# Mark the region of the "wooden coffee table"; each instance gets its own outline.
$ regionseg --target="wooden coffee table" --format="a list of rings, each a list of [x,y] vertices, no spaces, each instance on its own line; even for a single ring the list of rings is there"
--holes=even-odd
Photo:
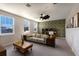
[[[18,42],[13,43],[14,47],[15,48],[19,51],[24,54],[29,50],[27,49],[31,49],[32,50],[33,43],[32,45],[31,43],[24,41],[23,45],[21,41],[16,41]]]
[[[2,46],[0,44],[0,56],[6,56],[6,49]]]

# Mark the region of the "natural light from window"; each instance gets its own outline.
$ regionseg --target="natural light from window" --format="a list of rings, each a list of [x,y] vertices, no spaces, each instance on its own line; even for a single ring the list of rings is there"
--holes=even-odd
[[[24,33],[26,31],[30,31],[30,21],[28,20],[24,20]]]
[[[8,35],[9,34],[13,34],[14,32],[14,19],[12,17],[6,16],[0,16],[0,35],[4,35],[7,34]]]

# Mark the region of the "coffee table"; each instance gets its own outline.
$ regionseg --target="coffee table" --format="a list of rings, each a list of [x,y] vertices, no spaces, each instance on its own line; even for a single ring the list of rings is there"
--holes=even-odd
[[[21,41],[16,41],[18,42],[13,43],[14,47],[15,48],[19,51],[24,54],[25,54],[30,48],[32,52],[32,48],[33,44],[25,41],[24,41],[23,45]]]
[[[0,56],[6,56],[6,49],[2,46],[0,44]]]

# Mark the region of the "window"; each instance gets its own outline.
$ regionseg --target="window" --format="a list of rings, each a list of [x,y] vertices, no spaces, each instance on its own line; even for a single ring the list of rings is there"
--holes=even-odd
[[[34,22],[34,32],[37,32],[37,22]]]
[[[14,21],[12,17],[6,16],[0,16],[0,35],[5,34],[13,34],[14,32]]]
[[[29,31],[30,29],[30,21],[28,20],[24,20],[24,31]]]

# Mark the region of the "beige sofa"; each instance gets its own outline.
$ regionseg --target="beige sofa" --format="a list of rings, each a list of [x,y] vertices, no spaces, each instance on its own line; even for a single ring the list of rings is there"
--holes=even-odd
[[[32,33],[24,35],[26,36],[26,40],[36,42],[46,44],[46,41],[48,37],[48,35],[44,34]]]

